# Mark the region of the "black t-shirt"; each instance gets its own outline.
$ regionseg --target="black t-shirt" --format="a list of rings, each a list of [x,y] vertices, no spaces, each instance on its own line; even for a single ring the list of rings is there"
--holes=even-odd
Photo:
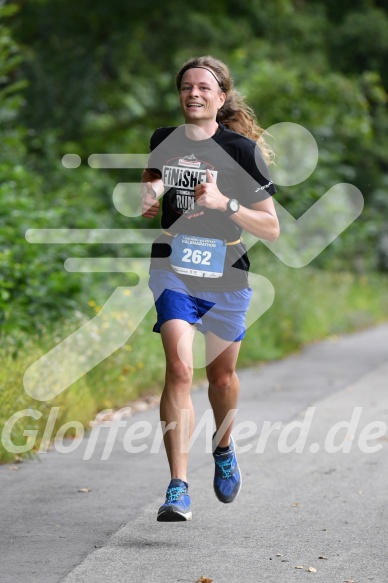
[[[254,141],[219,124],[218,131],[211,137],[204,140],[192,140],[186,137],[185,126],[160,128],[155,131],[150,140],[151,154],[148,163],[149,169],[161,175],[165,188],[162,206],[161,227],[169,232],[202,237],[215,238],[230,242],[238,240],[241,236],[242,228],[222,211],[211,209],[195,204],[194,195],[194,187],[201,182],[206,182],[206,169],[209,169],[215,179],[220,192],[229,198],[237,199],[241,205],[247,207],[274,194],[276,190],[271,180],[260,150]],[[242,242],[234,245],[227,245],[224,273],[222,277],[216,278],[200,277],[178,274],[191,289],[219,291],[242,289],[248,286],[247,273],[249,269],[249,262],[245,246]],[[172,270],[169,259],[171,239],[168,235],[162,235],[153,244],[151,256],[151,269],[161,269]],[[205,211],[202,215],[188,219],[189,216],[198,211]]]

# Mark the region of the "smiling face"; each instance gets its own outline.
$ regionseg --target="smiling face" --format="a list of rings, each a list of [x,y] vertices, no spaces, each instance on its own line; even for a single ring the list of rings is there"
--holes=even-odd
[[[182,78],[180,93],[180,101],[182,110],[186,123],[194,124],[204,126],[212,124],[214,125],[218,111],[222,106],[226,98],[225,93],[221,89],[213,75],[205,69],[199,68],[193,68],[186,71]]]

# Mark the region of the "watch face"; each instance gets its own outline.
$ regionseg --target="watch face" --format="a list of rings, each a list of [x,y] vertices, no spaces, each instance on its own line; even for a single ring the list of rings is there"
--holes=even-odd
[[[236,212],[239,210],[239,204],[237,200],[233,199],[231,200],[230,201],[229,206],[231,211]]]

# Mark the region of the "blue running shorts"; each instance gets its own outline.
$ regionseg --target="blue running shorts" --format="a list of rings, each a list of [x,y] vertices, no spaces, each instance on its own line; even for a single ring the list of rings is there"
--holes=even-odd
[[[245,289],[221,292],[191,290],[181,280],[178,275],[173,272],[161,270],[150,270],[149,286],[153,293],[157,314],[157,322],[153,328],[154,332],[160,333],[161,326],[167,321],[173,319],[180,319],[196,325],[197,329],[204,334],[208,331],[227,341],[239,341],[243,339],[246,331],[245,324],[246,313],[251,299],[252,291],[249,287]]]

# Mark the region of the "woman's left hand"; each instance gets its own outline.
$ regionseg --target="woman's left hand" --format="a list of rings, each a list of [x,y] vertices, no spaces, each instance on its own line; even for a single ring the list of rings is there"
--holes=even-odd
[[[229,199],[220,192],[212,175],[208,169],[206,171],[207,182],[196,185],[194,189],[195,202],[200,206],[204,206],[211,209],[226,211],[228,202]]]

